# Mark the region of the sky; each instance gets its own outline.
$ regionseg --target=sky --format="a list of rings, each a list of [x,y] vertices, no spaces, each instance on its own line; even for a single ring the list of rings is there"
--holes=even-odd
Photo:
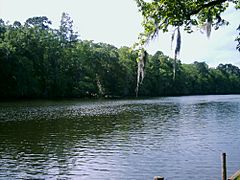
[[[73,20],[74,24],[74,30],[78,32],[82,40],[94,40],[94,42],[102,42],[111,44],[117,47],[126,46],[132,46],[137,40],[138,34],[143,31],[141,24],[142,18],[140,13],[134,0],[0,0],[0,18],[11,23],[17,20],[23,23],[30,17],[39,16],[46,16],[52,21],[54,29],[58,27],[60,23],[61,15],[64,12],[68,13]],[[198,31],[190,34],[182,33],[182,45],[180,55],[179,57],[183,63],[193,63],[194,61],[205,62],[211,67],[215,67],[222,62],[223,64],[230,63],[239,67],[240,67],[240,54],[236,49],[236,43],[234,40],[238,33],[235,29],[238,27],[240,15],[240,11],[236,11],[233,7],[224,14],[224,18],[230,22],[230,25],[222,27],[218,30],[211,33],[211,37],[208,39],[205,35]],[[152,54],[159,50],[163,52],[166,55],[173,57],[173,52],[171,49],[171,32],[167,33],[160,33],[158,37],[150,42],[146,47],[149,53]]]

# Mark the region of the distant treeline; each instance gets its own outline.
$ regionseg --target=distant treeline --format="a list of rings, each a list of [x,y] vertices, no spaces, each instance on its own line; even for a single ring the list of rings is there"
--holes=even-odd
[[[36,17],[30,18],[23,24],[16,22],[12,24],[6,23],[0,19],[0,99],[19,98],[48,98],[71,97],[126,97],[135,96],[136,81],[137,75],[137,60],[138,53],[126,47],[117,48],[111,45],[103,43],[94,43],[91,41],[80,40],[79,35],[71,29],[73,23],[68,14],[63,13],[59,29],[55,29],[51,28],[51,23],[47,17]],[[154,56],[148,54],[145,69],[146,73],[144,81],[141,85],[139,95],[144,96],[192,95],[195,94],[219,94],[240,93],[240,69],[234,65],[228,64],[221,64],[216,68],[209,68],[205,62],[195,62],[192,64],[183,64],[177,60],[176,71],[176,79],[173,81],[173,59],[165,55],[161,52],[157,52]]]

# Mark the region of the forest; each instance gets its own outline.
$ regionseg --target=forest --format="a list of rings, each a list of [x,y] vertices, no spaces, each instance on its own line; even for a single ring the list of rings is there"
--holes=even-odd
[[[16,21],[12,24],[4,22],[4,20],[0,19],[0,99],[35,98],[67,98],[104,97],[109,98],[130,97],[134,97],[137,81],[137,64],[138,52],[133,50],[129,47],[125,47],[117,48],[112,45],[104,43],[97,43],[87,40],[82,40],[78,34],[73,29],[73,22],[67,13],[63,13],[59,28],[55,29],[51,27],[51,21],[45,16],[29,18],[24,24]],[[204,62],[195,62],[191,64],[184,64],[178,59],[176,63],[176,78],[173,78],[173,71],[174,59],[170,58],[159,51],[153,55],[147,54],[146,58],[145,73],[145,78],[140,86],[139,93],[140,97],[149,96],[167,96],[213,94],[240,94],[240,68],[231,64],[220,64],[215,68],[211,68]]]

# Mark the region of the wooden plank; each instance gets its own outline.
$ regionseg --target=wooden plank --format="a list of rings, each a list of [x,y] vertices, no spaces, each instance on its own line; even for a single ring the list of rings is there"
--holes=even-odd
[[[233,174],[230,178],[227,179],[229,180],[240,180],[240,170],[237,171],[237,172]]]

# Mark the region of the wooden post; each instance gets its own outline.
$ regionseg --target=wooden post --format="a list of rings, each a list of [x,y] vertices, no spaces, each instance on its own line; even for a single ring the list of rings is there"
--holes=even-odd
[[[226,161],[226,153],[222,153],[222,180],[227,180],[227,174]]]
[[[160,176],[156,176],[155,175],[154,180],[164,180],[164,177]]]

